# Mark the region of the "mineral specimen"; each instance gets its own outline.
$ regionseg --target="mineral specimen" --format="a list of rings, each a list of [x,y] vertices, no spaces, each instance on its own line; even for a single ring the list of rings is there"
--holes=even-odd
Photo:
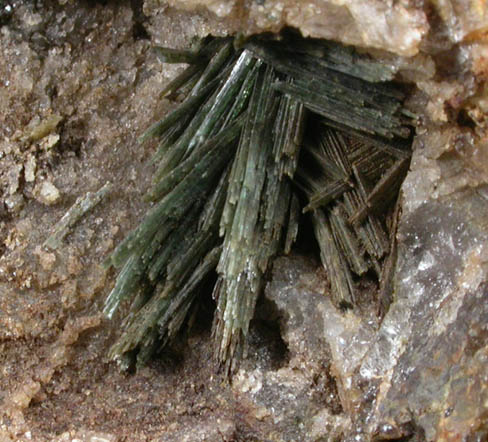
[[[83,198],[79,198],[75,203],[56,225],[53,232],[46,240],[44,244],[52,249],[58,248],[61,244],[64,237],[69,233],[69,229],[86,213],[98,204],[106,195],[110,191],[112,187],[111,183],[107,183],[94,194],[90,192]]]
[[[140,365],[173,338],[183,323],[198,292],[197,288],[215,268],[218,276],[213,293],[217,305],[213,329],[216,359],[226,372],[234,372],[245,351],[250,322],[272,258],[290,248],[297,234],[300,199],[303,195],[308,201],[303,211],[311,211],[323,263],[329,273],[336,304],[346,308],[355,305],[355,277],[372,270],[380,277],[384,258],[390,251],[389,238],[394,236],[385,223],[384,215],[397,194],[408,166],[412,115],[402,107],[403,91],[391,83],[384,83],[394,75],[391,68],[332,42],[303,39],[290,31],[277,38],[256,37],[246,40],[225,38],[204,40],[195,51],[183,51],[155,48],[164,62],[185,62],[191,65],[164,90],[164,94],[186,94],[185,98],[173,112],[149,128],[142,140],[156,136],[161,140],[153,161],[157,167],[147,199],[155,203],[143,221],[117,248],[106,263],[120,270],[116,283],[106,302],[105,312],[110,318],[123,300],[133,298],[122,335],[110,351],[110,356],[129,365],[132,355]],[[307,147],[299,166],[299,152],[303,143]]]
[[[486,1],[399,2],[315,0],[294,1],[170,0],[175,6],[208,5],[225,18],[216,18],[203,8],[188,14],[167,6],[168,1],[85,1],[7,0],[0,3],[0,195],[0,440],[70,441],[76,440],[244,440],[359,441],[396,439],[415,441],[487,440],[486,306],[488,193]],[[147,160],[155,144],[137,145],[133,140],[157,115],[177,107],[188,86],[162,100],[159,93],[184,66],[160,64],[150,47],[153,43],[179,48],[190,47],[193,36],[230,35],[229,30],[276,30],[286,23],[305,34],[357,45],[358,52],[370,54],[393,71],[396,80],[407,83],[408,107],[419,115],[410,168],[394,214],[388,215],[386,232],[397,237],[396,252],[384,257],[394,264],[380,281],[394,301],[380,324],[374,310],[375,270],[357,278],[352,271],[358,305],[341,312],[333,304],[326,273],[316,264],[311,210],[297,217],[308,201],[300,189],[294,194],[293,227],[287,230],[288,245],[299,223],[301,235],[290,257],[275,259],[265,294],[278,312],[261,297],[249,330],[249,358],[243,362],[231,385],[223,385],[211,366],[211,277],[189,313],[189,325],[162,355],[131,376],[122,375],[104,357],[127,306],[111,321],[98,321],[64,346],[64,332],[74,323],[86,323],[112,286],[112,276],[97,265],[142,217],[148,206],[140,197],[149,184]],[[80,219],[54,252],[41,247],[52,228],[75,201],[109,181],[115,183],[113,194]],[[63,195],[52,207],[39,203],[34,192],[44,180],[54,183]],[[54,131],[39,140],[22,137],[55,114],[63,118]],[[304,142],[298,162],[309,159],[311,173],[317,163]],[[302,180],[296,172],[294,186]]]

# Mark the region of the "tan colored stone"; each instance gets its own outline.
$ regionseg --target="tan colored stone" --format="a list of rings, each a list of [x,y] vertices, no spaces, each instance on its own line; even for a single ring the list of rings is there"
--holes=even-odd
[[[263,2],[236,2],[232,0],[169,0],[169,4],[178,8],[195,11],[203,7],[220,18],[224,18],[229,33],[242,32],[248,34],[268,31],[276,32],[286,26],[298,28],[304,36],[336,40],[344,43],[363,47],[383,49],[400,55],[409,56],[415,55],[419,50],[420,41],[427,35],[429,28],[426,16],[422,8],[407,2],[387,2],[379,0],[306,0],[298,2],[294,0],[267,0]],[[163,0],[158,4],[163,6]]]

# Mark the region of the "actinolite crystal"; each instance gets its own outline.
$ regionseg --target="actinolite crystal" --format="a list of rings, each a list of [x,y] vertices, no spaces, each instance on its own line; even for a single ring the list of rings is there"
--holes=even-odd
[[[392,69],[342,46],[324,41],[304,39],[288,32],[279,38],[254,37],[238,45],[232,38],[206,38],[196,51],[179,51],[163,48],[156,49],[164,62],[187,62],[190,66],[163,91],[166,96],[183,95],[184,99],[174,111],[148,129],[142,140],[155,136],[161,141],[153,160],[157,167],[147,199],[155,203],[138,227],[130,233],[107,260],[107,264],[119,269],[117,281],[106,302],[105,312],[110,318],[123,300],[132,299],[130,311],[123,325],[123,333],[110,351],[111,357],[124,361],[136,354],[138,364],[144,363],[152,354],[165,346],[179,331],[198,293],[199,286],[209,273],[216,271],[218,276],[212,293],[217,304],[213,327],[216,359],[226,372],[233,372],[244,353],[250,321],[269,266],[277,254],[288,253],[297,236],[300,212],[310,212],[323,263],[329,275],[334,301],[340,307],[353,307],[356,298],[355,280],[366,272],[376,272],[380,281],[379,311],[385,313],[391,296],[388,279],[394,265],[396,216],[390,211],[409,163],[409,138],[411,134],[411,116],[402,106],[403,92],[390,81],[394,76]]]

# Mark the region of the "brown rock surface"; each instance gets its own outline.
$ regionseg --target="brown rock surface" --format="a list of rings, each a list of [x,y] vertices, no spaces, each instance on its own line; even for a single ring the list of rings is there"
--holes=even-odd
[[[121,2],[14,1],[0,3],[0,440],[70,441],[181,440],[359,440],[399,438],[413,433],[418,440],[484,440],[488,433],[487,385],[488,177],[487,13],[485,2],[456,0],[431,2],[329,1],[231,1],[217,0]],[[114,325],[99,316],[100,307],[114,277],[99,264],[148,208],[139,198],[149,181],[147,162],[155,146],[135,144],[137,136],[172,105],[159,100],[158,93],[181,67],[160,65],[149,47],[154,43],[183,48],[196,35],[277,30],[286,25],[295,26],[305,35],[325,37],[367,48],[374,55],[396,66],[398,78],[413,85],[409,106],[421,117],[410,171],[403,186],[404,200],[399,235],[399,264],[395,282],[396,299],[381,326],[367,306],[346,314],[337,311],[327,298],[326,277],[313,261],[299,257],[279,259],[254,324],[250,355],[230,387],[215,375],[211,360],[210,301],[197,314],[197,324],[162,359],[133,375],[123,375],[103,358],[114,336]],[[59,249],[50,250],[42,246],[55,224],[80,196],[99,189],[107,180],[115,184],[111,194],[76,224]],[[200,11],[198,15],[177,10],[182,6]]]

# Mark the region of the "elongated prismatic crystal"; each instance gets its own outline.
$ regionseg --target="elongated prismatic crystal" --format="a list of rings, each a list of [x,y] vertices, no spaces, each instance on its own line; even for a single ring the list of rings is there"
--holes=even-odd
[[[159,144],[153,159],[155,174],[145,199],[154,203],[142,221],[113,252],[105,264],[119,270],[116,283],[106,301],[104,313],[110,318],[122,302],[131,302],[120,337],[110,350],[110,356],[127,364],[133,356],[140,365],[176,336],[198,296],[201,284],[212,272],[217,274],[213,295],[216,302],[213,329],[216,359],[226,372],[233,372],[245,353],[247,336],[257,300],[274,256],[289,252],[297,236],[301,215],[311,217],[323,264],[328,272],[333,300],[339,307],[353,307],[357,300],[356,282],[364,273],[376,274],[379,282],[378,310],[383,314],[391,301],[391,277],[395,261],[395,232],[398,215],[398,191],[409,165],[412,115],[402,107],[404,92],[393,83],[395,69],[334,43],[303,38],[286,32],[279,38],[252,37],[238,46],[232,38],[206,38],[194,52],[157,48],[157,55],[165,62],[189,63],[188,67],[164,89],[162,95],[182,100],[172,112],[150,127],[140,140],[157,137]]]

